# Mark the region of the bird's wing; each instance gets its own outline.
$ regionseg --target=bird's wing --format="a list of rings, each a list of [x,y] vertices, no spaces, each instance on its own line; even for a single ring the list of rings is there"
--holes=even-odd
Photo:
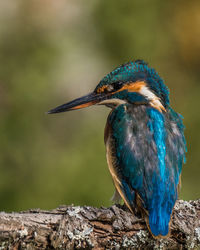
[[[111,113],[108,119],[108,125],[110,129],[110,142],[108,147],[111,149],[112,161],[112,170],[114,177],[114,181],[117,189],[120,194],[129,208],[134,208],[135,202],[135,194],[139,195],[143,208],[149,213],[149,227],[154,236],[163,235],[167,235],[169,230],[168,227],[173,207],[177,198],[177,188],[180,176],[185,150],[185,142],[183,132],[183,127],[181,119],[177,113],[170,109],[165,115],[156,110],[147,106],[139,105],[133,108],[128,105],[121,105]]]

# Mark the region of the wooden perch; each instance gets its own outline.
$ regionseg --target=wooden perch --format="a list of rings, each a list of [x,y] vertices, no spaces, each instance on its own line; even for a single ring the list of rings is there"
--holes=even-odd
[[[171,235],[168,239],[154,240],[147,230],[144,221],[140,218],[136,217],[128,211],[124,206],[114,205],[109,208],[95,208],[86,206],[82,207],[66,206],[62,206],[54,210],[47,211],[36,209],[24,212],[16,213],[10,213],[0,212],[0,249],[91,249],[153,249],[200,249],[200,198],[199,200],[190,202],[179,200],[176,204],[171,225]]]

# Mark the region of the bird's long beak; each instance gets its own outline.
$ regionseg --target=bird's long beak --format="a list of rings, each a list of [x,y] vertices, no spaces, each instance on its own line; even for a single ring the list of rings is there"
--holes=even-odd
[[[97,94],[94,92],[93,92],[89,94],[79,98],[67,103],[50,110],[50,111],[46,112],[49,114],[64,112],[74,110],[83,108],[88,107],[92,105],[96,104],[105,99],[106,99],[106,96],[101,94]]]

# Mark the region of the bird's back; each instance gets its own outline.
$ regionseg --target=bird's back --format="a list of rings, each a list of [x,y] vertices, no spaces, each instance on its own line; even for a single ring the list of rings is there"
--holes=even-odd
[[[169,231],[169,224],[173,208],[178,197],[178,185],[180,178],[185,149],[185,141],[183,133],[183,127],[181,117],[175,112],[169,108],[163,113],[147,105],[141,105],[123,104],[114,109],[109,116],[105,132],[105,137],[107,152],[107,159],[110,171],[116,188],[128,207],[133,211],[140,209],[147,219],[147,224],[154,236],[166,236]]]

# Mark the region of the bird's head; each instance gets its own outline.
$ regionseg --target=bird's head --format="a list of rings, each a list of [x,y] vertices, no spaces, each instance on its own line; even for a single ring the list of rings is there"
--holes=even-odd
[[[58,113],[83,108],[96,104],[101,105],[105,105],[113,108],[119,105],[124,103],[137,104],[146,104],[151,106],[157,109],[161,112],[166,110],[166,108],[169,104],[169,92],[163,81],[154,69],[150,68],[145,62],[141,60],[136,61],[127,63],[118,67],[103,78],[92,93],[57,107],[49,111],[50,114],[54,113]]]

